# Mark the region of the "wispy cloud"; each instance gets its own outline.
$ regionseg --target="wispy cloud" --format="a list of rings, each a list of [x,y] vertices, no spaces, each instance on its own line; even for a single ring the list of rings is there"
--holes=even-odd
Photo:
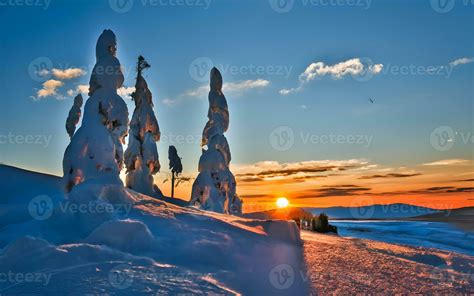
[[[70,89],[66,92],[68,96],[73,96],[79,93],[87,95],[89,92],[89,85],[85,85],[79,84],[81,85],[77,85],[75,89]],[[119,96],[126,97],[130,97],[133,92],[135,91],[135,87],[128,87],[122,86],[121,88],[117,89],[117,93]]]
[[[52,71],[52,75],[56,78],[62,80],[67,80],[79,77],[84,75],[88,72],[80,68],[73,68],[63,69],[65,70],[53,68]]]
[[[321,188],[304,191],[302,196],[295,197],[298,199],[311,198],[331,197],[334,196],[351,196],[363,194],[367,194],[372,189],[368,187],[361,187],[357,185],[326,185]]]
[[[390,174],[386,174],[380,175],[381,174],[364,176],[359,177],[359,179],[370,179],[389,178],[404,178],[420,176],[422,174],[420,173],[388,173]]]
[[[276,161],[266,161],[260,162],[250,165],[236,165],[232,167],[239,182],[250,182],[284,180],[288,182],[303,182],[301,181],[327,177],[323,173],[342,171],[359,168],[365,166],[368,162],[364,160],[354,159],[349,160],[323,160],[319,161],[315,160],[299,162],[285,163],[280,163]]]
[[[454,60],[448,64],[452,67],[455,67],[461,65],[468,64],[474,62],[474,58],[470,57],[465,57]]]
[[[263,79],[259,79],[255,80],[247,80],[238,82],[234,82],[224,83],[223,86],[223,91],[226,92],[237,93],[241,93],[248,90],[265,88],[266,87],[270,84],[270,81]]]
[[[376,64],[364,65],[360,58],[354,58],[332,65],[328,65],[323,62],[317,62],[311,63],[299,77],[299,85],[294,88],[288,88],[282,89],[278,92],[283,95],[288,95],[288,94],[300,91],[306,83],[323,76],[329,75],[334,79],[340,79],[347,75],[357,76],[366,73],[367,71],[374,75],[380,73],[383,68],[383,64]]]
[[[51,96],[61,100],[62,96],[58,94],[57,89],[65,84],[63,82],[58,80],[51,79],[46,81],[42,84],[42,89],[38,90],[36,95],[37,96],[33,98],[36,100],[39,100],[43,98]]]
[[[248,80],[233,82],[223,83],[223,92],[226,94],[230,94],[234,96],[239,96],[248,91],[258,89],[263,89],[270,85],[270,81],[263,79],[257,79],[255,80]],[[183,101],[187,98],[202,98],[206,97],[209,92],[209,85],[203,85],[193,89],[189,90],[180,95],[175,99],[169,99],[169,98],[162,100],[162,103],[166,105],[171,106]]]
[[[463,164],[469,162],[469,160],[461,159],[448,159],[444,160],[441,160],[433,162],[428,163],[424,163],[423,166],[443,166],[456,165]]]
[[[89,89],[89,85],[77,85],[75,89],[70,89],[67,91],[67,95],[71,97],[74,96],[79,93],[88,95]]]

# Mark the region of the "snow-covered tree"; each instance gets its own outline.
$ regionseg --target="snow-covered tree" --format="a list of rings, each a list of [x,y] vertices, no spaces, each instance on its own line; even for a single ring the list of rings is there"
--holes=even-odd
[[[160,130],[153,108],[152,95],[145,80],[142,75],[142,71],[150,66],[142,56],[139,56],[137,66],[137,78],[135,87],[135,91],[131,96],[135,103],[135,108],[130,125],[130,130],[129,145],[125,153],[125,164],[127,169],[126,186],[138,192],[152,196],[162,196],[161,192],[158,187],[154,184],[153,176],[160,171],[160,165],[156,142],[160,141]]]
[[[79,122],[82,113],[81,110],[83,103],[83,99],[81,94],[79,94],[74,98],[74,102],[69,112],[68,117],[66,121],[66,128],[68,135],[69,135],[71,139],[76,129],[76,127]]]
[[[123,165],[123,143],[128,130],[128,112],[126,103],[117,93],[117,89],[122,86],[124,79],[120,63],[116,56],[116,35],[110,30],[104,30],[97,41],[96,50],[96,61],[89,84],[89,97],[86,102],[81,126],[73,135],[70,143],[65,152],[63,164],[64,179],[68,193],[75,186],[84,182],[99,184],[111,184],[124,185],[118,176]]]
[[[222,91],[223,82],[220,72],[214,67],[210,73],[210,83],[208,121],[203,131],[202,142],[202,155],[199,161],[199,174],[194,183],[192,189],[190,204],[205,210],[209,210],[217,212],[233,214],[238,214],[242,212],[242,200],[236,195],[236,183],[235,178],[229,169],[229,165],[231,160],[231,155],[228,143],[224,135],[228,128],[229,124],[229,113],[226,99]]]

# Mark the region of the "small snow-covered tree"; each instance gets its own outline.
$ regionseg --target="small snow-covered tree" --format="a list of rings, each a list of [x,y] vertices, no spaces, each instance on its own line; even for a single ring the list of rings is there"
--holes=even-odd
[[[81,110],[83,103],[83,99],[81,94],[79,94],[74,98],[74,102],[69,112],[68,117],[66,121],[66,131],[71,139],[76,129],[76,127],[79,122],[82,113]]]
[[[123,149],[122,145],[128,129],[128,112],[126,103],[117,93],[117,89],[123,85],[124,78],[119,61],[116,57],[116,36],[111,30],[104,30],[97,41],[96,50],[96,57],[97,61],[93,69],[89,85],[89,97],[86,102],[81,126],[73,135],[70,143],[65,152],[63,160],[63,171],[67,192],[71,191],[73,187],[81,183],[108,184],[124,185],[118,176],[123,165]]]
[[[192,189],[190,204],[205,210],[231,214],[240,214],[242,211],[242,200],[236,195],[236,183],[235,178],[229,168],[231,157],[230,149],[224,134],[227,130],[229,125],[229,114],[227,102],[222,90],[223,83],[221,73],[214,67],[210,73],[210,83],[208,121],[203,131],[202,142],[202,155],[199,161],[199,174],[194,183]]]
[[[153,108],[152,95],[145,80],[142,75],[142,71],[150,67],[150,66],[142,56],[139,56],[137,66],[137,78],[135,88],[135,92],[131,95],[135,103],[135,108],[130,125],[130,131],[129,144],[125,154],[125,164],[127,169],[126,186],[138,192],[152,196],[162,197],[161,191],[154,183],[153,176],[160,171],[160,165],[156,142],[160,141],[160,130]]]

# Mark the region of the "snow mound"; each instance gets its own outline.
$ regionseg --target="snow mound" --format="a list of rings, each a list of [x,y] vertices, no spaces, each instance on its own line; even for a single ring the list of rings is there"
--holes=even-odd
[[[3,220],[6,225],[0,229],[0,262],[1,270],[12,273],[13,279],[0,283],[0,293],[7,295],[24,293],[60,295],[107,294],[129,295],[161,294],[278,295],[298,295],[307,294],[307,282],[298,273],[305,273],[301,241],[294,224],[286,221],[254,220],[170,204],[116,185],[105,186],[88,182],[75,186],[72,194],[56,203],[50,217],[44,220],[31,217],[23,222]],[[294,283],[288,288],[282,289],[275,281],[275,270],[290,264],[295,272]],[[55,177],[41,178],[44,183],[31,182],[29,188],[37,194],[39,186],[48,186],[48,192],[60,192],[62,185]],[[1,190],[0,195],[18,196],[19,191],[31,196],[22,185],[15,189],[10,187],[8,192]],[[17,170],[27,180],[34,180],[38,174]],[[25,281],[24,275],[37,277],[38,281]],[[6,206],[15,205],[15,199],[7,198]],[[11,168],[0,167],[0,176],[5,169]],[[16,179],[14,172],[10,177]]]
[[[140,221],[126,220],[112,220],[104,223],[94,230],[86,240],[87,243],[102,245],[107,245],[122,251],[129,252],[133,250],[141,251],[149,249],[154,239],[150,231],[146,225]]]

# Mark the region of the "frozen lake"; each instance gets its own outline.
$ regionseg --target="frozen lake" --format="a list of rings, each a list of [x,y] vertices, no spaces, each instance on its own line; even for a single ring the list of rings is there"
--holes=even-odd
[[[466,254],[474,257],[474,233],[465,231],[449,223],[437,222],[411,221],[363,221],[333,220],[329,222],[338,227],[339,236],[362,238],[392,243],[403,244],[413,246],[418,246],[429,247]]]

